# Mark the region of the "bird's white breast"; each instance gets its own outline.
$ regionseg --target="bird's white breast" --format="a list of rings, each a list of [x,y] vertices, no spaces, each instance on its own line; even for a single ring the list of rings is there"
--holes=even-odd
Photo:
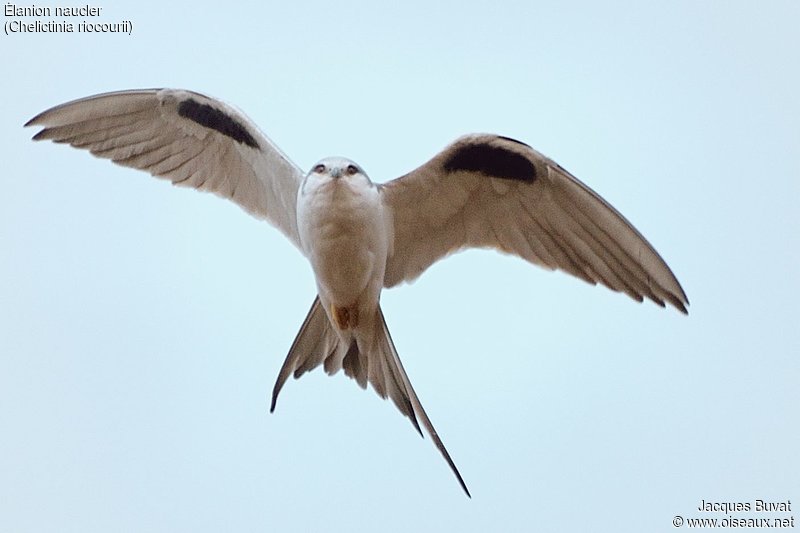
[[[320,296],[328,305],[349,306],[357,303],[366,313],[376,305],[383,281],[388,245],[382,202],[377,188],[363,179],[341,179],[313,180],[309,178],[299,192],[297,208],[299,233],[301,242],[314,270]]]

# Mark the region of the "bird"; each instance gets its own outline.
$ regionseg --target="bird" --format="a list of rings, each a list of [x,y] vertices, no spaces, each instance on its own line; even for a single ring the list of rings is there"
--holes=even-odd
[[[389,399],[423,437],[423,426],[469,498],[471,493],[422,405],[399,358],[380,305],[381,291],[416,279],[433,263],[467,248],[483,248],[511,254],[547,270],[561,270],[592,285],[601,284],[641,302],[646,298],[664,308],[667,303],[686,315],[689,299],[672,271],[651,244],[615,208],[561,166],[521,141],[499,135],[480,133],[461,136],[422,165],[399,178],[375,184],[357,163],[342,157],[325,157],[304,173],[242,112],[218,99],[190,90],[162,88],[109,92],[67,102],[36,115],[24,125],[42,127],[32,139],[65,143],[124,166],[142,170],[180,186],[211,192],[238,204],[244,211],[277,227],[309,261],[315,278],[317,294],[279,372],[272,393],[270,411],[274,412],[279,393],[290,376],[297,378],[321,365],[330,376],[341,370],[363,389],[369,384],[380,397]]]

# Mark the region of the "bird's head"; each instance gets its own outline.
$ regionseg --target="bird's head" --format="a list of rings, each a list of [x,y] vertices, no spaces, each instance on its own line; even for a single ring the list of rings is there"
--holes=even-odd
[[[364,172],[359,165],[348,159],[340,157],[329,157],[321,160],[313,166],[307,176],[307,180],[313,180],[322,182],[329,181],[345,180],[352,184],[372,184],[369,178]]]

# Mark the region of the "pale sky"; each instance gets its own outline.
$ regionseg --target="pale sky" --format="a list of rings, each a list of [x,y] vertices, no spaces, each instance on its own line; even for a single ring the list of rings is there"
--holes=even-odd
[[[800,82],[800,4],[793,2],[455,2],[443,3],[267,2],[249,4],[138,2],[107,4],[95,22],[132,21],[132,35],[1,34],[3,113],[0,213],[0,532],[209,531],[673,531],[673,517],[726,517],[696,510],[700,502],[800,501],[800,349],[799,314]],[[320,369],[286,385],[273,415],[268,412],[272,384],[316,292],[309,264],[278,231],[217,197],[179,188],[64,146],[29,141],[35,130],[21,127],[32,115],[66,100],[112,90],[164,86],[192,89],[221,98],[242,110],[304,170],[329,154],[353,158],[377,182],[388,181],[420,165],[462,133],[492,132],[522,140],[553,158],[613,204],[646,236],[673,269],[692,302],[687,316],[492,252],[471,250],[438,263],[414,283],[383,292],[382,303],[393,338],[412,382],[472,493],[468,500],[431,442],[421,438],[394,406],[340,374],[329,378]],[[733,514],[737,516],[788,517],[791,513]]]

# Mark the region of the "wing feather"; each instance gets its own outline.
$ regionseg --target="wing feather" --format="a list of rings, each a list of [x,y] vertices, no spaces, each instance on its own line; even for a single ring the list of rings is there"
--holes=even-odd
[[[666,301],[684,313],[689,300],[669,267],[642,235],[607,202],[561,167],[525,144],[508,138],[484,134],[473,134],[459,139],[416,170],[381,187],[383,203],[392,214],[394,241],[386,270],[385,287],[414,279],[437,260],[464,248],[492,248],[515,255],[548,269],[560,269],[591,284],[601,283],[615,291],[623,292],[639,302],[646,298],[663,307]]]
[[[223,102],[195,92],[171,89],[149,89],[105,93],[69,102],[40,113],[26,124],[44,127],[32,138],[69,144],[121,165],[142,170],[181,186],[212,192],[224,198],[230,199],[252,215],[269,221],[280,230],[301,250],[296,221],[296,196],[303,174],[245,115]]]

